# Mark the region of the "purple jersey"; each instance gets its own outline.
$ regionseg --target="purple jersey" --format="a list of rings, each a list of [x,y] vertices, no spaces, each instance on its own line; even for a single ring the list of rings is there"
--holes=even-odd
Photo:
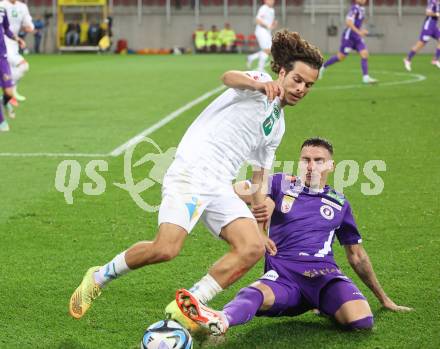
[[[355,5],[352,5],[347,15],[346,19],[352,21],[356,28],[360,29],[365,18],[365,9],[364,7],[357,4],[353,4]],[[356,33],[352,31],[352,29],[347,27],[344,31],[343,34],[343,38],[346,40],[350,39],[359,38],[360,36]]]
[[[426,11],[430,11],[434,13],[434,14],[440,12],[440,4],[439,0],[428,0],[427,5]],[[427,20],[428,18],[432,18],[432,20],[437,21],[438,19],[438,17],[433,17],[429,16],[425,19]]]
[[[424,21],[420,35],[418,39],[426,43],[431,38],[438,40],[440,40],[440,31],[437,26],[438,18],[437,16],[427,16]],[[428,0],[426,11],[430,11],[434,13],[434,14],[440,12],[440,7],[439,0]]]
[[[6,57],[7,50],[6,47],[4,39],[4,35],[5,35],[12,39],[14,38],[14,35],[11,31],[9,27],[9,23],[7,15],[6,9],[0,6],[0,57]]]
[[[332,245],[335,234],[342,245],[358,244],[362,241],[351,211],[351,207],[343,195],[338,193],[329,186],[325,186],[322,192],[313,192],[308,188],[301,185],[300,180],[282,173],[273,174],[269,194],[275,203],[275,209],[271,219],[269,235],[277,246],[277,257],[287,260],[296,261],[325,262],[335,263],[333,258]]]

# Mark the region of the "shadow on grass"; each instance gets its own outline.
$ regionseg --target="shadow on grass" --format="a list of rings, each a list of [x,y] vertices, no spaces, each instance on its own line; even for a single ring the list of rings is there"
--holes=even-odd
[[[69,340],[65,340],[59,344],[56,348],[59,349],[85,349],[86,347],[78,342],[72,339],[67,339]]]
[[[320,322],[303,320],[296,318],[271,323],[261,324],[246,328],[242,327],[240,332],[232,330],[228,332],[228,335],[223,339],[210,338],[203,341],[197,341],[200,348],[226,348],[230,349],[265,348],[292,348],[300,343],[300,347],[305,348],[315,348],[318,342],[322,344],[321,348],[325,347],[324,343],[343,344],[356,343],[357,346],[362,347],[361,342],[368,341],[371,336],[372,331],[358,331],[354,332],[346,331],[337,326],[329,320],[323,319]]]

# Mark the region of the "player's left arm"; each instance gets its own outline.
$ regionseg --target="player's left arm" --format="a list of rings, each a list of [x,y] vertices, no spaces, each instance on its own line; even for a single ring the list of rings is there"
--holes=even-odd
[[[7,14],[6,15],[6,11],[3,19],[3,23],[4,34],[11,39],[18,42],[19,45],[22,49],[26,47],[26,45],[23,39],[22,39],[16,35],[10,30],[10,26]]]
[[[274,100],[278,95],[281,100],[284,95],[284,90],[278,81],[271,81],[261,82],[253,78],[244,72],[240,71],[235,71],[231,70],[224,73],[221,79],[224,84],[228,87],[237,89],[254,91],[258,91],[266,95],[270,101]]]
[[[251,204],[253,208],[259,207],[265,203],[267,197],[268,191],[268,183],[269,169],[254,167],[251,181],[252,187]],[[265,221],[257,220],[258,227],[264,238],[265,246],[268,253],[272,255],[276,255],[277,251],[275,243],[268,237],[267,230],[267,225]]]
[[[384,291],[373,269],[372,264],[366,251],[361,244],[354,244],[352,245],[345,245],[346,256],[352,268],[363,282],[374,294],[383,306],[387,309],[393,311],[399,311],[404,312],[413,310],[411,308],[395,304]]]

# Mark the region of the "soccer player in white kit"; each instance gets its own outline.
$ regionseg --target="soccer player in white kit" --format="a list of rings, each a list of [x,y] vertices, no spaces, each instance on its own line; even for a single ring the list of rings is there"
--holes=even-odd
[[[279,77],[274,82],[269,74],[253,71],[248,72],[230,71],[225,73],[222,78],[224,84],[229,88],[209,105],[195,120],[185,134],[178,147],[175,158],[163,179],[162,198],[158,220],[159,227],[155,240],[138,242],[103,266],[92,267],[86,273],[81,283],[72,295],[69,304],[69,314],[78,319],[84,315],[107,283],[133,270],[147,265],[171,260],[178,255],[187,236],[200,218],[213,235],[226,241],[230,246],[230,251],[214,264],[203,278],[190,290],[202,303],[207,303],[217,294],[243,276],[264,254],[270,240],[262,234],[250,210],[234,191],[232,184],[244,162],[250,162],[254,167],[252,182],[255,190],[252,199],[256,205],[265,199],[263,184],[267,170],[271,168],[275,152],[285,131],[283,108],[287,105],[294,106],[307,94],[317,78],[323,59],[318,49],[301,39],[298,33],[283,31],[277,32],[273,39],[272,52],[273,58],[272,69]]]
[[[255,59],[259,59],[258,64],[257,70],[261,72],[265,71],[264,67],[269,56],[271,51],[272,37],[272,30],[277,26],[277,22],[275,19],[275,13],[274,6],[275,0],[264,0],[264,4],[259,9],[256,18],[256,24],[255,35],[257,39],[258,44],[261,50],[247,57],[247,65],[249,69]]]
[[[21,29],[28,33],[33,32],[34,26],[29,10],[26,4],[20,1],[14,0],[2,0],[0,5],[6,9],[12,33],[17,36]],[[12,40],[5,36],[5,40],[7,48],[7,59],[10,65],[14,87],[14,96],[17,101],[24,101],[26,98],[17,92],[17,86],[18,82],[26,73],[29,69],[29,64],[19,52],[19,47],[17,42]]]

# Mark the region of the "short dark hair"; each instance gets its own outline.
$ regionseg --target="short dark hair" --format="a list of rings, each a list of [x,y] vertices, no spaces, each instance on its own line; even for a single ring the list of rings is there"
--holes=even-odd
[[[285,69],[287,73],[293,70],[296,61],[300,61],[305,63],[311,67],[318,70],[320,69],[323,63],[323,57],[319,49],[300,37],[299,33],[295,32],[290,32],[286,28],[275,33],[273,37],[271,51],[273,59],[271,63],[271,68],[274,73],[279,73],[282,67]]]
[[[304,141],[301,147],[301,151],[304,147],[310,146],[317,147],[322,147],[328,150],[331,155],[333,155],[333,145],[327,140],[323,138],[319,137],[311,137],[313,138],[309,138]]]

